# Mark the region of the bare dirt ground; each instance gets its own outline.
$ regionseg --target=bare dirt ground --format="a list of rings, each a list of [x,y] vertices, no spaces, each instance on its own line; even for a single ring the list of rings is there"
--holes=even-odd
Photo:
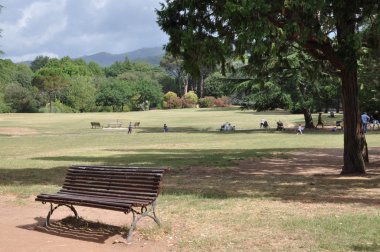
[[[134,234],[132,243],[126,243],[125,237],[116,232],[105,229],[89,227],[84,229],[70,228],[57,221],[72,213],[63,207],[54,212],[52,225],[48,228],[42,227],[49,207],[34,201],[34,197],[20,203],[15,197],[2,195],[0,199],[0,251],[53,251],[57,252],[64,251],[148,251],[175,251],[174,241],[170,234],[166,234],[158,239],[151,237],[146,238],[137,229]],[[368,175],[341,178],[339,174],[342,164],[342,150],[336,149],[321,150],[321,149],[298,151],[290,154],[288,159],[273,158],[258,160],[244,160],[238,161],[239,168],[232,171],[237,177],[246,176],[253,176],[257,177],[277,175],[286,176],[300,176],[300,182],[306,176],[316,178],[317,183],[322,183],[319,177],[327,177],[334,180],[347,179],[363,180],[363,184],[369,179],[378,178],[380,174],[380,148],[370,149],[371,162],[368,166]],[[99,221],[116,229],[131,222],[131,216],[112,211],[78,207],[77,211],[84,220]],[[372,186],[363,194],[367,194],[360,198],[360,193],[356,195],[355,201],[362,198],[363,204],[370,203],[365,200],[378,200],[379,189]],[[338,195],[334,198],[330,190],[317,197],[323,197],[323,201],[330,201],[334,203],[341,201],[350,202],[351,198],[347,195]],[[155,225],[150,219],[141,220],[137,226],[144,227],[151,227]],[[171,233],[182,232],[173,225]],[[314,186],[312,181],[309,186]],[[200,168],[195,168],[192,172]]]
[[[19,127],[20,128],[14,127],[2,127],[4,128],[0,128],[0,135],[20,136],[23,135],[37,134],[37,132],[33,129],[29,128],[25,128]]]

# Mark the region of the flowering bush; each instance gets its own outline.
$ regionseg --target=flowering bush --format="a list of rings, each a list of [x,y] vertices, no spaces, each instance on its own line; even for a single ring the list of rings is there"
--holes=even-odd
[[[226,107],[230,106],[231,102],[230,98],[226,96],[221,96],[223,97],[218,98],[214,101],[214,105],[217,107]]]
[[[165,101],[163,101],[163,108],[166,109],[171,109],[182,108],[183,104],[182,103],[182,99],[178,97],[174,97],[176,98],[170,98],[169,100]]]
[[[171,91],[170,91],[165,94],[164,95],[164,101],[168,101],[174,99],[178,97],[176,93]]]
[[[195,93],[194,91],[191,91],[187,93],[182,97],[182,101],[183,107],[189,108],[191,107],[195,107],[198,102],[198,97]]]

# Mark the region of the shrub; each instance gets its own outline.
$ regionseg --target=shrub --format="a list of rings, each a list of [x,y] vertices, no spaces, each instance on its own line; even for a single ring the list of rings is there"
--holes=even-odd
[[[172,99],[178,98],[177,94],[174,92],[171,91],[167,92],[165,95],[164,93],[164,98],[163,98],[166,102]]]
[[[208,108],[213,107],[215,102],[215,98],[211,96],[207,96],[203,98],[200,98],[198,102],[198,103],[201,108]]]
[[[229,97],[225,96],[222,96],[222,97],[215,99],[214,104],[217,107],[227,107],[231,105],[231,101]]]
[[[171,98],[166,101],[164,99],[163,104],[163,108],[166,109],[171,109],[182,108],[183,104],[182,99],[178,97],[173,97],[175,98]]]
[[[58,101],[52,102],[52,107],[51,112],[54,113],[69,113],[78,112],[76,111],[70,107],[64,104],[57,100]],[[38,111],[38,112],[43,113],[50,113],[50,106],[48,102],[45,107],[41,107]]]
[[[191,107],[195,107],[198,102],[198,97],[193,90],[183,95],[182,99],[183,107],[189,108]]]

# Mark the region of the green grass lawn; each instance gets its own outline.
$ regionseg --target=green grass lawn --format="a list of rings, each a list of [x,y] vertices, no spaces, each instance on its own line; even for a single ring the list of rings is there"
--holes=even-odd
[[[41,192],[54,192],[61,186],[67,167],[73,164],[97,164],[170,167],[171,171],[166,175],[163,193],[159,199],[158,210],[165,224],[162,230],[139,229],[144,234],[158,234],[157,240],[168,234],[177,236],[175,244],[177,250],[192,251],[253,251],[283,251],[380,251],[380,221],[378,204],[357,204],[354,200],[346,202],[325,201],[330,193],[344,197],[354,192],[369,200],[380,195],[367,193],[377,189],[380,185],[378,176],[351,179],[341,179],[337,172],[336,176],[295,176],[287,174],[282,176],[270,175],[250,177],[240,175],[236,170],[239,162],[267,158],[280,158],[286,161],[290,156],[289,152],[314,149],[343,148],[343,133],[326,130],[306,130],[304,135],[297,136],[293,127],[303,122],[303,116],[290,114],[280,111],[259,113],[232,108],[222,109],[191,109],[120,113],[48,114],[0,114],[0,193],[16,195],[19,199],[30,198]],[[141,126],[133,130],[133,134],[128,135],[126,129],[91,129],[90,121],[96,121],[104,125],[119,120],[126,126],[129,122],[141,122]],[[380,147],[380,135],[377,130],[366,134],[369,147]],[[237,128],[236,132],[219,132],[220,125],[228,121]],[[272,128],[268,130],[259,130],[260,118],[266,118]],[[283,121],[287,129],[284,133],[274,131],[277,120]],[[326,114],[323,118],[327,125],[335,125],[335,120],[341,120],[342,115],[329,119]],[[163,133],[163,123],[169,125],[169,133]],[[313,118],[317,122],[317,113]]]

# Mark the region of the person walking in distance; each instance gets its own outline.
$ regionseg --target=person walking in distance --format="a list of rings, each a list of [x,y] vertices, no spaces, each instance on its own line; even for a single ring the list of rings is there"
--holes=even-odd
[[[130,122],[128,126],[128,134],[132,134],[132,123]]]
[[[362,124],[362,129],[364,133],[366,133],[368,129],[368,125],[370,118],[365,111],[361,116]]]

